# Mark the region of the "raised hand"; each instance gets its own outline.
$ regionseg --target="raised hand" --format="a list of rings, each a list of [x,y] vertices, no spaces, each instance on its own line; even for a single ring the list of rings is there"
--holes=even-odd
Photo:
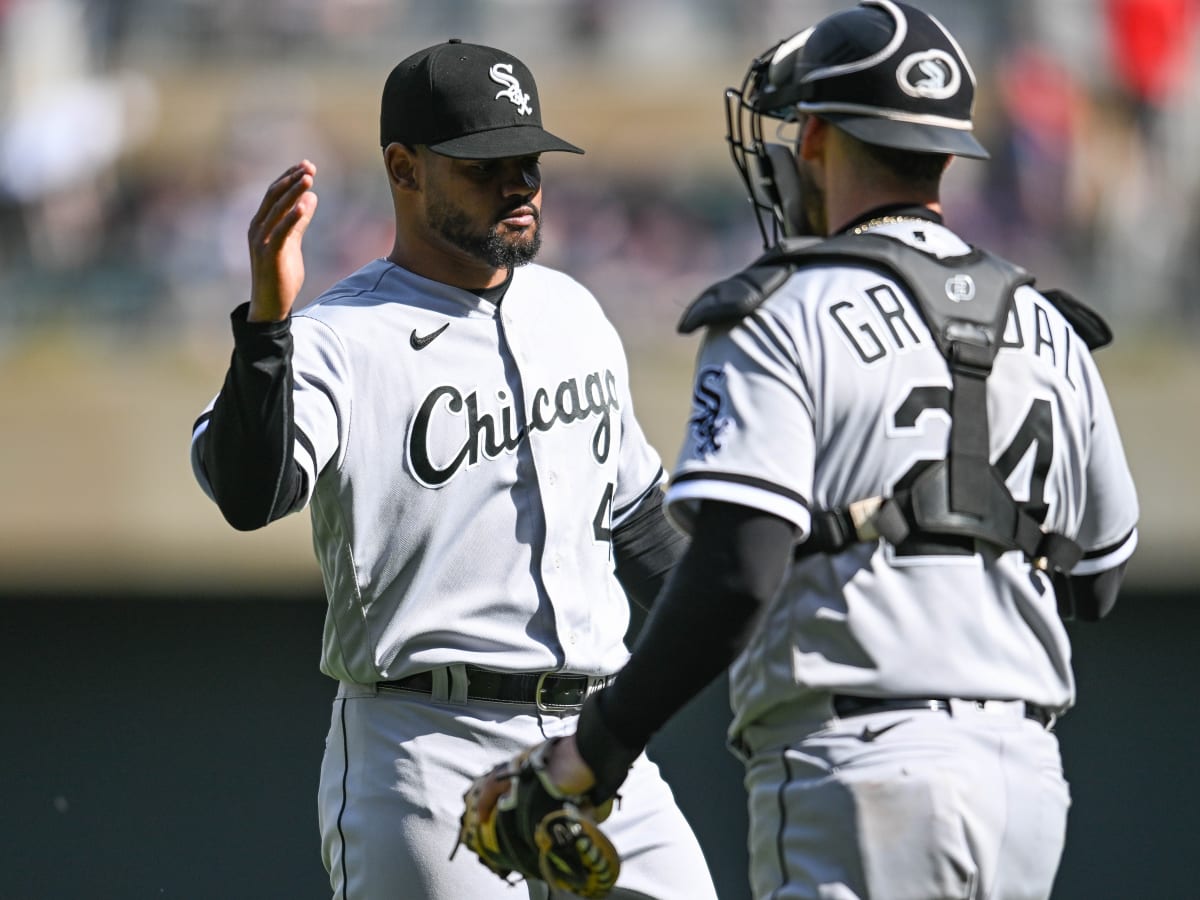
[[[271,184],[249,226],[248,237],[251,267],[251,294],[248,321],[282,321],[288,317],[303,284],[305,273],[301,242],[317,206],[317,195],[311,191],[316,171],[315,165],[306,159],[287,170]]]

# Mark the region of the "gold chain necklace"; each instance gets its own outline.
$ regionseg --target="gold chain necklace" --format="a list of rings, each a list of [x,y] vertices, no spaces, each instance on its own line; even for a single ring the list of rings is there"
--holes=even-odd
[[[928,222],[929,220],[919,216],[903,215],[887,215],[871,219],[854,228],[851,233],[857,235],[859,235],[871,229],[879,226],[904,222]]]

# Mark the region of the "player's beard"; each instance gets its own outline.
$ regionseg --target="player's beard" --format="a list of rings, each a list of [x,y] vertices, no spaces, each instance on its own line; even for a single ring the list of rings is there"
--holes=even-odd
[[[541,247],[540,211],[528,204],[522,204],[533,211],[534,222],[531,229],[515,233],[498,221],[485,230],[478,229],[464,210],[445,200],[438,199],[431,202],[427,209],[427,218],[430,227],[449,243],[476,259],[496,269],[507,269],[527,264],[535,258]]]
[[[825,214],[825,197],[824,192],[815,179],[807,163],[803,160],[798,160],[797,169],[801,205],[804,217],[803,230],[799,233],[820,236],[828,236],[828,225]]]

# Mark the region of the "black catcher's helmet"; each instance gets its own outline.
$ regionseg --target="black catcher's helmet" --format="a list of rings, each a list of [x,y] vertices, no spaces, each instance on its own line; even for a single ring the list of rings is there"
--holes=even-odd
[[[753,62],[740,88],[726,89],[727,137],[734,163],[746,183],[765,246],[808,232],[795,166],[796,124],[799,114],[815,114],[863,142],[910,151],[987,158],[987,152],[972,135],[975,77],[958,43],[935,18],[909,5],[891,0],[862,0],[856,8],[834,14],[772,47]],[[772,140],[764,138],[764,119],[775,120]]]

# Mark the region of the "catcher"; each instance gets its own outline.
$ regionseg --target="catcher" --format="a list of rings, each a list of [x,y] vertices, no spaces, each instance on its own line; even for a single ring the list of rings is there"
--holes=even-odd
[[[727,95],[727,138],[761,226],[766,253],[747,269],[707,291],[685,312],[680,331],[707,329],[697,360],[690,426],[665,498],[666,515],[692,537],[618,677],[586,700],[574,734],[536,751],[538,780],[562,796],[604,800],[620,786],[627,765],[671,716],[730,665],[730,746],[745,764],[751,889],[755,898],[882,900],[945,898],[1021,900],[1050,897],[1064,844],[1070,800],[1054,725],[1076,702],[1066,618],[1098,620],[1111,611],[1137,540],[1138,501],[1111,404],[1091,353],[1113,337],[1102,319],[1062,292],[1037,290],[1032,275],[961,238],[943,222],[940,181],[952,157],[987,158],[972,132],[974,76],[958,42],[928,13],[894,0],[866,0],[772,46]],[[500,812],[499,825],[530,833]],[[467,816],[492,817],[486,802]],[[501,788],[484,781],[481,799]]]

